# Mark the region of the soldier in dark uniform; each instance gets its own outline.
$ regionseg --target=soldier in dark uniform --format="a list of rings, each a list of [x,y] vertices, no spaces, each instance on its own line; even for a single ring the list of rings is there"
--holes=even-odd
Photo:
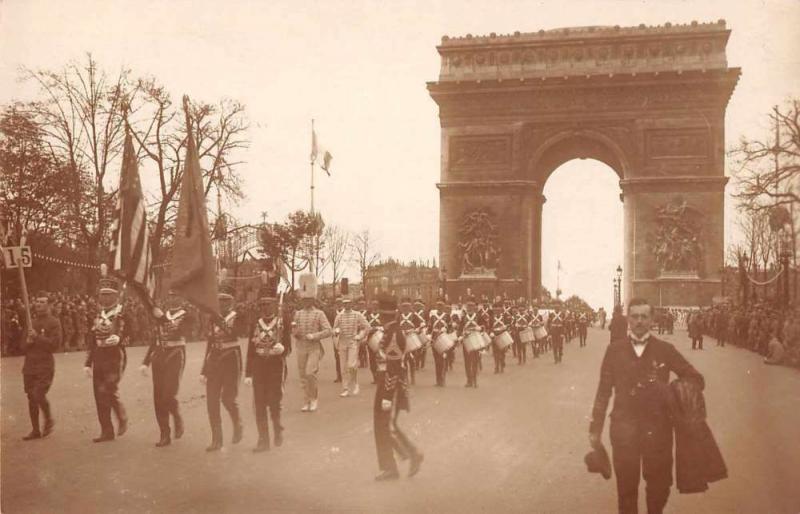
[[[521,331],[528,327],[529,319],[525,310],[524,303],[512,309],[512,318],[511,331],[514,341],[514,345],[516,349],[516,354],[519,366],[527,362],[527,345],[522,343],[520,336]]]
[[[253,392],[255,415],[259,437],[254,452],[262,452],[270,449],[268,411],[273,425],[275,447],[281,446],[283,441],[283,428],[280,415],[283,390],[286,373],[286,358],[291,350],[291,321],[286,319],[272,290],[262,288],[259,301],[261,314],[250,332],[246,364],[246,383],[253,386]]]
[[[587,334],[588,330],[589,318],[588,314],[585,312],[581,312],[577,317],[577,324],[579,339],[579,346],[582,347],[586,346]]]
[[[486,326],[484,320],[477,311],[474,299],[471,298],[466,301],[466,310],[461,318],[457,333],[462,339],[473,332],[483,332]],[[479,351],[469,351],[462,345],[466,376],[467,380],[465,387],[470,387],[477,388],[478,360],[478,355]]]
[[[142,373],[146,374],[148,367],[152,364],[153,395],[156,418],[160,431],[160,439],[156,444],[157,448],[171,444],[170,414],[173,418],[175,439],[179,439],[184,433],[184,425],[179,409],[179,403],[176,397],[185,365],[186,357],[185,347],[187,339],[191,337],[193,317],[184,306],[180,297],[174,291],[169,291],[164,311],[158,308],[152,309],[157,325],[156,335],[146,353],[141,367]]]
[[[403,357],[405,350],[405,340],[396,315],[396,304],[393,297],[383,294],[379,300],[382,324],[384,328],[384,335],[378,355],[378,380],[373,408],[376,449],[380,473],[374,478],[379,481],[399,479],[399,473],[394,455],[395,451],[402,460],[410,459],[409,478],[417,474],[423,461],[423,455],[398,426],[398,417],[401,410],[410,411],[407,377],[406,361]]]
[[[563,357],[563,349],[565,333],[564,320],[564,314],[559,305],[548,317],[547,324],[547,330],[551,338],[553,354],[555,363],[557,364],[561,362]]]
[[[488,331],[489,326],[490,328],[491,312],[488,299],[480,302],[477,308],[479,317],[484,331]],[[486,353],[486,348],[477,352],[476,356],[477,360],[477,370],[478,372],[482,371],[482,362],[484,353]]]
[[[610,435],[614,471],[616,475],[619,513],[636,513],[640,475],[646,480],[647,510],[649,514],[662,513],[667,501],[672,483],[672,459],[673,427],[665,395],[670,394],[669,387],[670,374],[674,373],[681,378],[694,381],[701,390],[705,384],[703,378],[671,344],[658,339],[650,334],[652,308],[644,299],[632,299],[628,305],[628,322],[631,330],[627,338],[613,340],[607,348],[601,367],[599,383],[594,403],[589,431],[590,446],[597,449],[602,446],[601,439],[608,404],[613,391],[614,405],[611,415]]]
[[[493,339],[509,329],[509,321],[503,306],[500,302],[496,302],[492,311],[489,326]],[[492,341],[492,352],[494,360],[494,374],[504,373],[507,348],[500,349]]]
[[[436,304],[436,308],[431,310],[429,313],[428,325],[430,332],[431,341],[435,341],[440,334],[450,332],[451,324],[450,313],[443,299],[439,299]],[[447,365],[446,361],[448,352],[441,354],[434,350],[432,352],[435,365],[436,380],[435,385],[438,387],[444,387],[446,382],[446,377]]]
[[[369,358],[366,344],[360,344],[358,351],[358,368],[365,368],[368,366]],[[367,320],[367,308],[365,298],[359,297],[356,301],[355,310],[361,314]]]
[[[237,401],[238,389],[242,368],[242,356],[238,338],[243,332],[241,324],[242,320],[232,308],[234,303],[233,290],[224,286],[220,288],[219,297],[220,311],[222,319],[215,320],[208,337],[206,352],[201,374],[201,382],[206,385],[207,408],[212,435],[212,442],[206,450],[210,452],[220,450],[223,445],[223,437],[220,401],[229,414],[233,425],[232,443],[236,444],[242,440],[243,428]]]
[[[58,348],[62,339],[62,330],[59,320],[51,313],[49,295],[43,291],[36,296],[34,306],[34,316],[32,320],[32,330],[28,331],[26,343],[24,347],[25,357],[22,371],[23,375],[24,390],[28,398],[29,413],[32,426],[32,431],[22,439],[31,440],[47,436],[52,432],[55,423],[51,411],[50,405],[46,397],[54,377],[55,365],[53,354]],[[44,429],[40,432],[39,415],[40,410],[44,416]]]
[[[114,279],[104,277],[100,281],[100,286],[98,299],[99,311],[92,328],[93,336],[90,340],[85,365],[85,373],[93,378],[93,387],[98,417],[101,428],[101,435],[93,440],[95,442],[112,441],[115,437],[111,414],[112,410],[118,419],[117,437],[127,432],[128,419],[123,405],[119,398],[118,387],[127,363],[125,344],[127,338],[128,320],[119,301],[119,293],[117,283]]]
[[[377,300],[372,300],[370,304],[370,308],[367,312],[365,318],[372,329],[376,329],[382,327],[380,316],[379,308]],[[365,345],[369,361],[370,370],[373,378],[372,383],[375,384],[377,379],[377,365],[375,352],[368,345]]]
[[[420,333],[427,332],[427,324],[428,314],[425,303],[420,298],[414,301],[414,311],[419,321],[417,326]],[[425,364],[427,353],[427,345],[423,345],[420,349],[416,351],[414,357],[417,370],[421,370],[425,368]]]
[[[410,298],[405,297],[400,300],[400,306],[398,318],[398,328],[403,331],[418,331],[423,321],[419,317],[416,312],[414,312]],[[415,385],[416,369],[416,358],[413,352],[404,352],[405,367],[408,371],[411,385]]]
[[[338,348],[338,342],[336,337],[333,338],[334,343],[333,352],[335,360],[336,380],[335,378],[334,383],[341,383],[342,381],[341,363]],[[344,311],[344,308],[341,299],[337,299],[334,303],[334,310],[326,312],[330,326],[333,326],[336,317]]]

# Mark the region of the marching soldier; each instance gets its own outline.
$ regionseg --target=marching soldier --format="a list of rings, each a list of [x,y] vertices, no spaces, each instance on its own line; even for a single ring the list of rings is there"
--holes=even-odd
[[[220,402],[224,406],[231,418],[233,426],[232,444],[237,444],[242,440],[243,428],[237,401],[238,388],[242,370],[242,356],[238,338],[242,330],[241,324],[243,320],[233,308],[234,300],[232,289],[222,286],[218,295],[222,320],[216,320],[208,337],[205,357],[201,373],[201,382],[206,385],[207,408],[212,435],[212,441],[206,451],[211,452],[220,450],[223,445],[223,435]]]
[[[499,301],[494,304],[490,320],[491,333],[493,337],[492,350],[495,365],[494,370],[494,374],[504,373],[505,365],[505,360],[507,348],[500,348],[494,343],[494,339],[507,331],[509,327],[508,320],[504,306]]]
[[[484,331],[485,321],[476,310],[476,305],[474,299],[469,298],[466,303],[466,310],[461,318],[458,330],[458,336],[462,339],[473,333],[479,333]],[[465,371],[467,380],[465,387],[470,387],[477,388],[478,360],[478,350],[469,350],[462,344],[465,367]]]
[[[160,439],[156,444],[157,448],[171,444],[170,415],[174,418],[174,436],[177,440],[183,435],[184,425],[179,410],[179,404],[176,398],[186,359],[185,350],[186,341],[191,335],[193,320],[191,314],[185,309],[179,296],[173,291],[169,291],[165,304],[166,312],[155,307],[154,314],[157,321],[157,334],[147,351],[140,369],[144,375],[152,363],[152,374],[154,405],[157,423],[160,430]]]
[[[400,300],[400,307],[398,323],[398,328],[404,332],[417,332],[423,321],[412,308],[412,306],[410,298],[405,297]],[[410,384],[415,386],[416,364],[416,358],[414,352],[404,352],[405,366],[410,374]]]
[[[345,369],[345,376],[341,397],[345,397],[358,395],[360,391],[357,375],[358,371],[358,356],[359,348],[362,344],[370,327],[368,323],[361,313],[351,308],[352,303],[349,297],[343,299],[344,310],[338,314],[334,322],[333,330],[338,338],[338,350],[340,357],[340,361]]]
[[[579,339],[579,346],[582,347],[586,346],[588,323],[589,325],[589,318],[588,314],[583,310],[577,318],[577,324]]]
[[[565,317],[560,306],[557,306],[554,312],[548,317],[547,324],[548,333],[550,334],[552,347],[555,363],[557,364],[561,362],[563,356],[563,352],[565,324]]]
[[[281,447],[283,440],[283,428],[280,415],[283,390],[286,373],[286,358],[291,350],[291,334],[290,325],[284,317],[281,306],[273,295],[274,291],[262,286],[259,300],[260,314],[250,332],[246,360],[245,383],[253,387],[254,409],[258,434],[258,442],[253,452],[257,453],[266,451],[270,448],[268,412],[273,424],[275,447]]]
[[[439,299],[436,304],[436,308],[429,312],[429,325],[431,341],[435,341],[442,333],[448,333],[451,325],[450,315],[443,299]],[[436,383],[437,387],[445,387],[447,366],[446,360],[448,352],[440,353],[434,350],[432,353],[435,365]]]
[[[384,328],[384,334],[378,355],[378,381],[373,408],[376,449],[380,473],[374,478],[378,481],[393,480],[400,478],[394,454],[396,452],[402,460],[409,459],[410,463],[408,477],[412,477],[418,473],[424,457],[398,425],[398,417],[401,410],[410,411],[407,377],[406,361],[403,357],[405,350],[405,339],[396,317],[396,301],[390,296],[382,294],[379,301],[382,324]]]
[[[118,393],[118,387],[127,363],[127,357],[124,345],[126,339],[127,321],[124,316],[116,280],[105,277],[105,264],[100,271],[104,276],[100,280],[98,297],[99,311],[92,328],[93,336],[90,340],[84,367],[86,375],[93,378],[93,386],[98,418],[101,428],[100,436],[93,439],[94,443],[114,440],[115,436],[111,415],[112,410],[118,419],[117,436],[121,436],[127,431],[128,423],[127,415]]]
[[[365,317],[370,326],[371,329],[377,329],[382,327],[380,316],[379,307],[377,300],[373,300],[370,304],[370,308]],[[377,375],[377,365],[375,352],[368,345],[365,345],[368,356],[370,370],[373,377],[372,385],[376,383]]]
[[[414,311],[419,321],[417,326],[421,334],[427,330],[427,320],[428,316],[425,304],[420,298],[414,301]],[[416,351],[414,357],[417,370],[421,370],[425,368],[425,364],[427,353],[427,344]]]
[[[315,307],[317,288],[316,277],[312,274],[304,274],[300,276],[301,289],[300,294],[302,308],[295,311],[292,326],[292,334],[295,339],[295,352],[297,356],[298,373],[303,386],[304,400],[301,412],[316,412],[318,405],[318,383],[317,376],[319,369],[319,363],[325,354],[321,341],[331,336],[333,332],[326,316],[323,312]]]
[[[545,351],[544,346],[546,343],[546,336],[543,338],[539,336],[542,330],[536,330],[545,326],[544,318],[537,308],[533,307],[531,311],[530,320],[530,326],[533,328],[535,337],[532,347],[534,358],[538,358],[540,354]]]
[[[338,338],[334,334],[332,338],[333,344],[333,351],[335,362],[336,378],[333,383],[342,383],[342,372],[339,352],[338,349]],[[334,303],[334,307],[333,311],[329,311],[328,320],[329,326],[333,326],[335,319],[344,309],[342,301],[339,297]]]
[[[463,311],[460,305],[456,304],[451,306],[450,315],[450,326],[451,332],[457,335],[458,329],[460,325],[463,314]],[[446,357],[447,369],[448,371],[452,371],[454,365],[456,348],[455,344],[447,353]]]
[[[516,348],[516,353],[519,365],[525,364],[527,361],[527,345],[522,342],[520,337],[521,331],[528,327],[529,321],[524,305],[521,305],[512,310],[513,321],[513,325],[512,335],[514,339],[514,344]]]
[[[46,395],[50,388],[54,377],[55,365],[53,354],[61,344],[62,336],[62,329],[59,321],[51,312],[49,293],[43,292],[37,295],[34,304],[35,310],[31,328],[28,332],[25,347],[25,357],[22,371],[23,373],[24,389],[28,399],[29,414],[33,430],[22,440],[31,440],[48,436],[52,431],[55,424]],[[44,430],[40,432],[39,415],[40,410],[44,416]]]
[[[367,368],[369,360],[367,345],[365,344],[360,344],[358,352],[358,368]],[[366,321],[367,315],[368,310],[366,305],[366,301],[364,297],[359,297],[356,302],[355,311],[359,313],[363,316]]]

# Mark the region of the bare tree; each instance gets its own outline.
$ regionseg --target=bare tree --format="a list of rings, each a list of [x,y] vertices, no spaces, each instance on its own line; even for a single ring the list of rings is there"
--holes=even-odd
[[[365,281],[367,270],[380,259],[380,254],[374,251],[373,246],[374,240],[371,239],[371,235],[368,229],[365,229],[360,232],[353,235],[350,244],[350,251],[351,259],[359,268],[361,279],[362,288],[366,295]]]
[[[87,54],[85,64],[70,63],[58,71],[22,69],[23,77],[39,85],[44,97],[41,102],[32,105],[53,156],[64,163],[75,190],[83,190],[83,194],[75,194],[67,214],[74,219],[80,232],[89,260],[95,262],[100,258],[98,252],[108,233],[110,213],[116,189],[107,185],[108,174],[121,154],[124,132],[123,113],[128,103],[129,71],[124,69],[112,77],[100,69],[91,54]]]
[[[333,288],[333,297],[336,298],[336,285],[342,277],[344,270],[344,263],[350,248],[350,233],[334,224],[325,228],[324,234],[326,261],[330,265]]]

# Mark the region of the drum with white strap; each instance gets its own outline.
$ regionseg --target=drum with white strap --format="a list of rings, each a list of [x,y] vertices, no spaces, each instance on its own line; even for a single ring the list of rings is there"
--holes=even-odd
[[[492,342],[492,337],[487,333],[482,331],[481,336],[483,340],[482,349],[486,348],[490,346]]]
[[[442,354],[450,350],[455,344],[455,338],[453,335],[446,332],[441,332],[437,337],[433,343],[433,349],[438,353]]]
[[[484,346],[484,340],[480,332],[472,332],[464,336],[463,343],[464,347],[467,352],[472,352],[481,350]]]
[[[405,348],[405,353],[410,353],[415,351],[423,347],[423,343],[419,335],[415,332],[411,331],[404,334],[406,343]]]
[[[520,339],[521,343],[525,344],[533,342],[535,339],[534,331],[531,327],[526,327],[520,331]]]
[[[547,331],[544,326],[538,326],[533,329],[535,339],[538,340],[542,340],[546,339],[548,335]]]
[[[384,336],[384,332],[382,329],[378,329],[370,336],[367,342],[368,347],[374,352],[377,352],[379,349]]]
[[[493,343],[498,350],[502,350],[507,348],[513,344],[513,339],[507,330],[493,337]]]

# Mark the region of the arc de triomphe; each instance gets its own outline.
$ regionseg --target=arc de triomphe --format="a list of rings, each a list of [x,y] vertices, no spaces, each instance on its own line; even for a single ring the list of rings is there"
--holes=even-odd
[[[628,27],[582,27],[506,35],[444,37],[437,48],[442,59],[439,80],[427,86],[439,109],[441,132],[440,225],[440,264],[447,269],[447,294],[453,299],[465,293],[537,297],[541,283],[542,190],[548,177],[559,165],[576,158],[592,158],[606,163],[619,175],[624,209],[624,296],[642,295],[661,305],[708,304],[720,291],[720,270],[723,263],[724,153],[724,120],[726,107],[740,75],[740,68],[728,68],[725,49],[730,33],[723,19],[714,23]]]

